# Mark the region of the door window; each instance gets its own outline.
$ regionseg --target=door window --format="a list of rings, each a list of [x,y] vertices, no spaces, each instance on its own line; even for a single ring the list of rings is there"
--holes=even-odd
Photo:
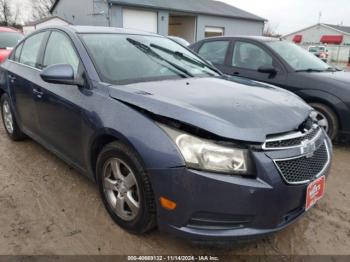
[[[38,55],[39,57],[40,48],[42,44],[42,42],[45,36],[45,32],[44,32],[33,35],[29,38],[25,40],[22,50],[19,62],[32,67],[39,68]]]
[[[266,67],[273,67],[273,61],[272,57],[261,48],[254,44],[249,43],[245,42],[236,42],[234,48],[233,56],[232,61],[232,66],[235,67],[254,70],[259,70],[257,69],[263,66]]]
[[[14,52],[14,54],[12,58],[12,60],[18,62],[20,61],[20,57],[23,46],[23,42],[20,46],[18,46]]]
[[[43,61],[44,68],[51,65],[60,64],[68,64],[72,66],[74,71],[75,77],[77,74],[80,61],[73,46],[71,41],[65,34],[58,32],[52,32],[49,39],[46,49],[44,59],[44,63]]]
[[[225,60],[227,52],[229,45],[229,41],[213,41],[209,42],[205,42],[201,47],[199,50],[198,54],[203,58],[216,64],[225,64]]]

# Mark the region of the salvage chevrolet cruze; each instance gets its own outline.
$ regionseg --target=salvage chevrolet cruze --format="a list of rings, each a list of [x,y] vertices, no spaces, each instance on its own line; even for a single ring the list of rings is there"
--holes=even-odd
[[[0,68],[1,108],[5,130],[11,139],[20,140],[28,136],[35,140],[96,182],[107,210],[116,223],[130,232],[143,233],[156,227],[179,236],[195,239],[234,239],[261,236],[284,228],[311,208],[324,194],[325,182],[331,162],[332,145],[324,130],[318,126],[314,111],[295,95],[275,87],[243,79],[227,79],[215,68],[182,46],[167,38],[152,34],[113,28],[69,26],[41,29],[20,42]]]

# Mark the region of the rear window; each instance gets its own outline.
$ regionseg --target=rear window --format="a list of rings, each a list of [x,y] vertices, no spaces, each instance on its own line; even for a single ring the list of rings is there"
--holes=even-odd
[[[16,46],[23,37],[24,36],[16,32],[1,32],[0,35],[0,47],[1,49],[12,48]]]
[[[325,47],[321,47],[318,46],[314,47],[310,47],[309,50],[311,52],[315,52],[313,53],[320,52],[325,52],[326,50],[326,48]]]
[[[315,47],[311,48],[309,48],[309,51],[312,52],[318,52],[318,49]]]

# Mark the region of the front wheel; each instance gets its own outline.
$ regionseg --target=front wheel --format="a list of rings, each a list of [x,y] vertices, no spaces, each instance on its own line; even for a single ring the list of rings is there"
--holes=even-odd
[[[336,115],[332,109],[325,105],[320,103],[310,103],[310,106],[314,108],[317,114],[316,119],[318,123],[327,133],[332,140],[336,139],[338,135],[339,129],[339,124],[338,119]]]
[[[100,154],[97,161],[97,180],[101,196],[105,206],[110,215],[115,222],[124,229],[133,233],[144,233],[155,227],[155,206],[153,194],[149,178],[137,156],[129,147],[119,142],[114,142],[107,145]]]
[[[1,109],[1,113],[3,122],[6,132],[10,138],[14,141],[18,141],[22,140],[26,137],[25,135],[20,129],[14,116],[13,111],[10,105],[10,101],[8,96],[7,94],[3,94],[1,98],[1,103],[0,101]]]

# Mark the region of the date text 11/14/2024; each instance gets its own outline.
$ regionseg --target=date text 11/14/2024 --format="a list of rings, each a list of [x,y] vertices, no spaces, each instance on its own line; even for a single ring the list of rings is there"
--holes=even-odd
[[[220,258],[216,256],[209,256],[205,255],[199,256],[176,256],[172,255],[170,256],[128,256],[127,259],[129,261],[220,261]]]

